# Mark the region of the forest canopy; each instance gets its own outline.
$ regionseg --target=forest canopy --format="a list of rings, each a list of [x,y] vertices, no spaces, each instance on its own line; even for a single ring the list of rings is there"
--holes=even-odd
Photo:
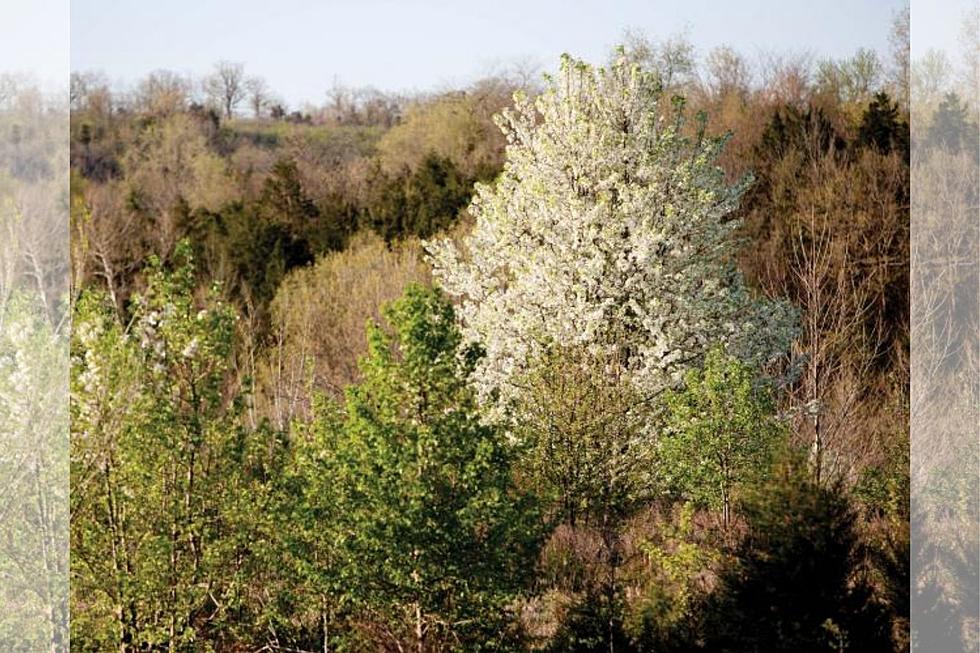
[[[93,72],[73,74],[70,123],[72,286],[64,291],[71,316],[71,642],[81,651],[855,651],[908,651],[909,524],[910,142],[920,137],[944,155],[976,160],[976,122],[956,95],[931,99],[929,131],[911,135],[907,60],[884,61],[868,49],[845,59],[772,58],[759,67],[728,47],[699,58],[682,38],[653,42],[634,32],[599,65],[565,56],[541,82],[506,73],[450,91],[409,96],[335,86],[324,105],[290,109],[240,64],[220,61],[203,81],[157,70],[127,93]],[[948,628],[971,631],[967,616]]]

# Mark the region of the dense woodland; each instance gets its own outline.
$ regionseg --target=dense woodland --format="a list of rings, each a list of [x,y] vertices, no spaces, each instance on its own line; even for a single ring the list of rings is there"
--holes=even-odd
[[[71,269],[68,285],[10,261],[3,299],[0,319],[34,320],[48,341],[0,340],[0,363],[16,365],[20,346],[51,352],[30,372],[43,381],[71,315],[71,459],[70,564],[71,643],[80,651],[900,651],[909,649],[910,513],[909,493],[910,343],[910,138],[961,167],[955,202],[976,193],[976,109],[942,86],[910,88],[906,16],[895,20],[895,51],[830,61],[795,55],[750,61],[727,47],[700,56],[680,37],[657,43],[631,33],[601,66],[566,58],[544,78],[521,71],[485,78],[465,88],[408,96],[336,86],[322,106],[290,109],[240,64],[220,62],[205,80],[156,70],[131,89],[112,88],[98,73],[74,73],[71,86],[70,159]],[[64,651],[66,633],[55,633],[65,587],[24,601],[24,610],[46,610],[50,631],[0,630],[13,650],[32,650],[47,638]],[[960,602],[955,555],[917,587],[919,600]],[[6,174],[38,185],[51,152],[38,151],[4,162]],[[966,560],[975,544],[939,516],[936,529]],[[2,137],[12,139],[33,108],[8,105]],[[970,479],[949,478],[938,504],[969,491]],[[976,637],[969,614],[938,627]],[[910,135],[910,106],[927,118],[928,130]]]

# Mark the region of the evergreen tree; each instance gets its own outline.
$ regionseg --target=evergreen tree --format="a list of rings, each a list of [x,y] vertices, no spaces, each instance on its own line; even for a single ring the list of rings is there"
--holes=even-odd
[[[948,93],[944,97],[935,112],[926,135],[926,142],[935,147],[958,153],[964,148],[974,153],[978,147],[978,128],[976,122],[971,122],[968,118],[968,106],[954,93]]]
[[[366,209],[371,226],[388,242],[398,239],[413,236],[428,238],[452,225],[460,212],[470,200],[473,183],[461,173],[451,159],[432,153],[426,155],[415,169],[404,168],[399,174],[385,173],[379,166],[372,173],[369,196]]]
[[[897,104],[893,103],[886,92],[877,92],[863,115],[858,132],[857,143],[863,147],[871,147],[885,154],[895,150],[901,152],[906,159],[909,154],[909,125],[900,118]]]
[[[709,649],[724,651],[890,651],[889,626],[883,610],[873,602],[868,584],[857,571],[862,554],[857,527],[857,516],[840,482],[823,486],[812,480],[800,463],[781,465],[773,482],[753,492],[742,505],[749,531],[737,549],[735,564],[722,572],[720,593],[709,609]]]

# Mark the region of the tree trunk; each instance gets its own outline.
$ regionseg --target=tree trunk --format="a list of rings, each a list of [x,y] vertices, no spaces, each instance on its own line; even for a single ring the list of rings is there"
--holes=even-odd
[[[615,633],[615,608],[616,574],[618,566],[618,553],[615,540],[615,527],[608,509],[603,513],[602,526],[603,543],[606,549],[608,570],[606,589],[607,627],[607,637],[608,653],[615,653],[614,637]]]
[[[812,445],[812,461],[815,480],[818,485],[821,482],[823,445],[822,439],[820,415],[817,412],[813,417],[813,427],[814,431]]]

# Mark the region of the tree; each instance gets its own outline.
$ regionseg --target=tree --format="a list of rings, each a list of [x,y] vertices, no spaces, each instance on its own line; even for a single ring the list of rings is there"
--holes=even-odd
[[[451,226],[472,196],[472,180],[466,179],[450,159],[431,153],[424,157],[414,170],[405,167],[399,173],[389,174],[377,167],[369,181],[370,192],[366,202],[365,211],[372,227],[389,242],[411,236],[428,238]]]
[[[623,375],[623,359],[589,351],[584,347],[554,347],[515,383],[522,388],[521,414],[514,427],[517,438],[527,442],[528,451],[522,458],[521,476],[531,482],[548,506],[553,523],[558,525],[548,545],[557,556],[576,562],[571,567],[589,569],[578,582],[568,580],[564,565],[554,573],[555,586],[581,596],[579,614],[564,626],[580,638],[587,630],[611,652],[621,638],[624,579],[620,571],[625,559],[622,532],[624,524],[654,498],[656,457],[654,443],[647,433],[651,404]],[[594,549],[594,555],[582,557],[580,548]],[[596,547],[580,547],[577,542],[597,542]],[[557,650],[568,650],[568,645],[559,638]]]
[[[891,60],[889,70],[894,94],[906,114],[910,111],[910,70],[911,20],[910,4],[906,2],[904,6],[894,11],[889,38]]]
[[[426,101],[413,103],[406,108],[402,119],[382,136],[378,143],[379,159],[384,172],[396,175],[406,168],[413,171],[421,167],[425,159],[432,157],[449,160],[462,174],[470,178],[492,179],[501,169],[505,141],[494,125],[492,117],[507,105],[513,86],[506,83],[491,84],[488,79],[482,87],[478,85],[467,91],[448,93]]]
[[[220,500],[222,479],[228,478],[234,459],[223,455],[227,441],[234,438],[235,402],[228,403],[224,388],[236,316],[212,291],[203,306],[194,299],[195,272],[187,243],[178,245],[172,270],[165,269],[158,259],[151,259],[147,289],[135,302],[132,325],[125,329],[97,293],[83,295],[76,308],[71,373],[72,586],[72,640],[83,649],[133,651],[165,646],[172,651],[197,649],[222,604],[213,546],[221,540]]]
[[[453,309],[438,291],[414,285],[384,311],[392,335],[373,325],[368,329],[369,351],[362,364],[364,381],[348,390],[345,413],[338,417],[332,410],[319,410],[313,428],[319,463],[313,471],[318,501],[330,507],[331,520],[323,525],[323,540],[336,543],[333,572],[342,580],[335,604],[350,611],[352,618],[376,644],[423,652],[442,650],[495,650],[505,644],[509,611],[519,589],[533,532],[528,500],[515,492],[510,468],[514,452],[503,431],[480,422],[474,395],[467,383],[478,352],[462,345]]]
[[[356,235],[344,251],[326,254],[313,265],[294,270],[282,281],[270,306],[274,345],[269,348],[261,361],[257,376],[256,407],[277,426],[284,427],[293,419],[310,415],[311,390],[341,399],[346,387],[359,381],[358,361],[368,350],[362,326],[369,320],[381,320],[380,307],[398,298],[410,282],[425,283],[430,275],[421,258],[421,247],[416,239],[408,239],[389,245],[376,235],[368,231]]]
[[[319,215],[316,205],[305,193],[296,162],[290,159],[280,159],[274,165],[263,185],[260,201],[262,208],[269,221],[283,225],[299,238],[301,234],[308,234],[316,228]]]
[[[639,64],[656,74],[665,89],[675,89],[683,87],[691,79],[696,67],[694,48],[684,33],[675,34],[661,42],[653,42],[641,32],[629,29],[623,33],[624,48],[623,53],[633,62]],[[618,50],[613,53],[613,62],[621,54]]]
[[[858,131],[857,144],[866,147],[872,147],[884,154],[890,153],[893,149],[899,151],[907,159],[909,155],[909,124],[899,117],[898,108],[884,91],[875,94],[863,116]]]
[[[435,274],[449,292],[462,297],[460,313],[467,339],[478,340],[487,348],[476,378],[483,398],[504,407],[518,400],[519,390],[511,381],[551,347],[575,346],[621,353],[626,375],[645,396],[652,396],[679,381],[690,365],[697,364],[714,341],[747,363],[767,363],[786,350],[793,333],[794,313],[787,304],[754,298],[730,260],[736,245],[731,236],[739,221],[729,218],[748,182],[729,187],[714,162],[725,141],[701,136],[693,140],[682,136],[683,123],[679,111],[672,120],[657,116],[662,97],[656,77],[621,58],[606,70],[564,57],[559,75],[534,103],[518,94],[515,111],[505,111],[501,125],[510,140],[505,170],[493,186],[479,185],[470,210],[477,223],[460,248],[446,239],[429,244]]]
[[[169,116],[186,108],[187,101],[190,94],[191,85],[189,80],[180,74],[167,70],[156,70],[148,75],[139,85],[137,99],[138,107],[144,112],[159,116]]]
[[[287,114],[287,110],[281,102],[277,102],[271,106],[270,111],[270,116],[273,120],[280,121],[284,119]]]
[[[733,502],[742,488],[762,480],[767,476],[778,446],[785,435],[785,427],[775,418],[773,400],[753,369],[726,355],[719,349],[712,349],[707,356],[703,369],[688,371],[683,389],[669,391],[663,399],[666,410],[665,425],[661,431],[658,444],[659,463],[667,484],[695,502],[722,509],[726,529],[730,523]]]
[[[63,653],[68,651],[68,426],[68,414],[65,398],[69,342],[64,331],[48,322],[47,310],[38,293],[18,290],[8,299],[0,299],[0,472],[0,599],[4,612],[0,625],[0,648],[13,651],[45,651]]]
[[[707,58],[708,86],[713,93],[719,96],[734,94],[745,97],[749,89],[750,73],[747,63],[741,55],[732,48],[727,46],[720,46],[710,52]]]
[[[232,178],[227,174],[225,162],[211,150],[199,123],[191,116],[181,113],[153,122],[141,131],[123,158],[124,179],[122,188],[117,191],[125,194],[127,207],[123,213],[137,213],[148,225],[140,235],[153,244],[153,251],[166,261],[176,244],[184,236],[180,218],[181,214],[193,209],[204,208],[217,211],[237,194]],[[115,222],[124,223],[123,216],[118,216]],[[107,208],[116,206],[106,201]],[[110,216],[92,216],[105,219]]]
[[[927,132],[925,142],[934,147],[958,154],[963,149],[971,153],[977,150],[978,132],[977,123],[968,120],[968,106],[954,93],[947,93],[939,104],[933,116]]]
[[[212,102],[222,109],[226,119],[231,119],[237,106],[246,96],[247,90],[243,64],[229,61],[219,61],[214,67],[214,71],[205,81],[205,90]]]
[[[798,462],[779,466],[774,482],[752,492],[743,506],[749,532],[737,547],[735,563],[721,573],[719,590],[709,611],[708,642],[710,650],[735,651],[803,651],[830,650],[881,651],[891,649],[886,618],[872,599],[866,579],[855,572],[862,554],[857,526],[857,516],[840,482],[825,486],[813,481]]]
[[[261,118],[263,113],[269,105],[272,97],[268,85],[264,79],[260,77],[250,77],[245,80],[244,84],[248,99],[248,103],[256,119]]]
[[[816,84],[818,89],[827,93],[839,103],[846,105],[864,105],[878,84],[883,72],[883,67],[875,51],[860,47],[851,58],[838,61],[830,60],[823,61],[818,65]]]

